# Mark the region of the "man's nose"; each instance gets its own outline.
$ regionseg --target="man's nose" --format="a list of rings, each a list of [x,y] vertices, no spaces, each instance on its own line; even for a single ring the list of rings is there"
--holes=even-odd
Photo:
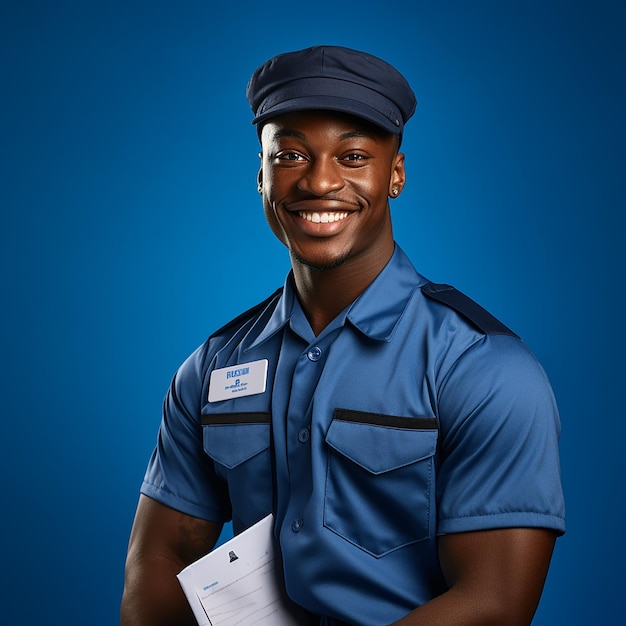
[[[306,191],[316,196],[323,196],[331,192],[341,189],[344,185],[344,181],[340,171],[340,166],[333,158],[321,158],[310,162],[302,176],[298,182],[298,188],[303,191]]]

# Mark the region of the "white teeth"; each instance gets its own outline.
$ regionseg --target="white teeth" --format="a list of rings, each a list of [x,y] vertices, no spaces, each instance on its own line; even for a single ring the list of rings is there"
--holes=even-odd
[[[325,212],[321,213],[315,212],[306,212],[302,211],[298,213],[302,218],[314,223],[330,223],[342,220],[348,216],[348,212]]]

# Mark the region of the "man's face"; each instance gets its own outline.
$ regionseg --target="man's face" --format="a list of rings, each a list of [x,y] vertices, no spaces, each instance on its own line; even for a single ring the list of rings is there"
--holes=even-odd
[[[398,139],[356,117],[327,111],[305,111],[276,117],[265,124],[262,131],[262,164],[259,179],[266,217],[275,235],[289,248],[292,260],[316,269],[328,269],[351,263],[367,264],[386,262],[394,250],[388,199],[394,187],[401,191],[405,179],[403,155],[397,152]]]

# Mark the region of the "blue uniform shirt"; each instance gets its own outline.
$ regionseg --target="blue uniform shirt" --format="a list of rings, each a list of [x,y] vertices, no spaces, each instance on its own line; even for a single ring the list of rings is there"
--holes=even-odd
[[[437,534],[507,527],[542,527],[564,532],[564,507],[558,457],[559,418],[552,391],[543,369],[523,342],[513,335],[484,333],[449,307],[425,297],[420,288],[426,283],[397,246],[392,259],[365,292],[316,338],[301,308],[289,275],[284,288],[213,335],[179,369],[167,394],[158,443],[147,470],[141,493],[191,515],[219,522],[232,519],[236,534],[273,511],[288,591],[293,600],[313,613],[364,625],[391,623],[447,589],[437,557]],[[210,371],[266,359],[268,363],[266,392],[214,402],[208,401]]]

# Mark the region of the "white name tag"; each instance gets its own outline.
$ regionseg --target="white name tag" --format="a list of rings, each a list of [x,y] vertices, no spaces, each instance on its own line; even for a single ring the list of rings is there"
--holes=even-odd
[[[209,403],[246,396],[264,393],[266,386],[268,359],[234,365],[229,367],[213,370],[210,377],[208,399]]]

